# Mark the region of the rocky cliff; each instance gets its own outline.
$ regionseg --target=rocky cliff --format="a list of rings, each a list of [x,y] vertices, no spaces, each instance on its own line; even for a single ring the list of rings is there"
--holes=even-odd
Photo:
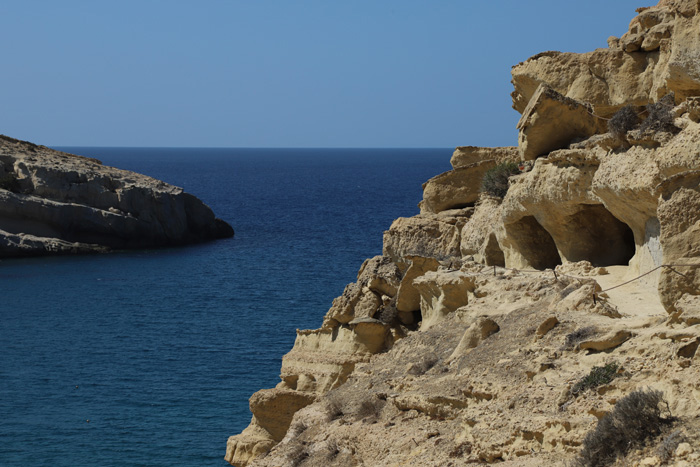
[[[452,466],[499,462],[503,465],[644,465],[700,465],[700,211],[700,2],[696,0],[662,0],[656,7],[640,8],[625,35],[608,39],[609,47],[584,54],[545,52],[513,67],[513,107],[520,113],[518,147],[496,148],[458,147],[452,158],[452,170],[426,181],[419,216],[397,219],[384,235],[384,253],[363,263],[356,280],[332,304],[319,330],[298,331],[293,349],[282,358],[281,383],[250,398],[251,426],[228,441],[226,460],[237,466],[325,465]],[[505,195],[491,195],[481,182],[504,167],[516,167],[507,180]]]
[[[179,188],[140,174],[105,166],[98,160],[65,153],[0,135],[0,258],[21,256],[99,252],[117,249],[171,246],[233,236],[233,229],[225,222],[215,217],[211,209],[198,199]]]

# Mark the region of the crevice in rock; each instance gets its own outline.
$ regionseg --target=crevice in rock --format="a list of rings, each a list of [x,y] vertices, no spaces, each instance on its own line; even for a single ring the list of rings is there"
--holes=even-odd
[[[483,258],[484,256],[484,263],[488,266],[494,266],[505,267],[505,258],[504,253],[500,247],[496,238],[495,234],[491,233],[485,244]]]

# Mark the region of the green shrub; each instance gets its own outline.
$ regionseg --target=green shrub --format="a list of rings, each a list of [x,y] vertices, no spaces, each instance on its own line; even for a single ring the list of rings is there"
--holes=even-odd
[[[618,401],[611,412],[598,421],[596,428],[588,433],[584,439],[582,451],[572,465],[579,467],[597,467],[611,464],[628,453],[631,449],[641,445],[644,441],[661,433],[662,427],[673,421],[673,417],[669,414],[665,417],[660,406],[664,404],[668,407],[661,391],[649,390],[639,390],[631,393]]]
[[[572,394],[577,395],[586,390],[594,388],[609,383],[616,377],[619,366],[615,361],[602,367],[593,367],[589,373],[575,384],[571,389]]]
[[[644,131],[660,131],[672,133],[676,133],[681,130],[674,124],[673,110],[675,103],[674,93],[670,93],[665,96],[655,103],[648,104],[646,108],[648,115],[639,128]]]
[[[640,123],[640,119],[636,110],[633,106],[627,105],[616,112],[608,122],[608,129],[612,134],[618,138],[624,139],[627,132],[636,128]]]
[[[520,173],[518,165],[512,162],[507,162],[499,164],[485,172],[482,182],[482,191],[496,197],[503,198],[507,193],[509,186],[509,177]]]

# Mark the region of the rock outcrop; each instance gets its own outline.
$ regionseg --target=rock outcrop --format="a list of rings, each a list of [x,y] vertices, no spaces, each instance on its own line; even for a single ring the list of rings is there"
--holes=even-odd
[[[319,330],[299,332],[293,349],[283,360],[278,396],[299,392],[305,406],[292,415],[281,413],[274,423],[259,421],[255,409],[251,427],[229,440],[226,459],[238,466],[317,465],[473,465],[498,462],[510,466],[568,465],[591,440],[585,436],[624,397],[643,387],[661,391],[675,422],[673,429],[643,443],[631,438],[626,445],[624,465],[700,465],[700,233],[700,61],[700,3],[696,0],[662,0],[656,7],[639,9],[626,34],[609,40],[609,48],[583,54],[544,52],[513,68],[513,107],[521,113],[518,148],[458,147],[451,159],[453,169],[426,182],[418,216],[397,219],[384,234],[383,256],[365,262],[355,282],[335,301]],[[505,162],[518,162],[520,172],[509,177],[506,196],[488,194],[481,182],[486,172]],[[639,122],[609,123],[610,118],[627,105],[640,115]],[[280,441],[280,425],[288,428]],[[609,370],[605,380],[596,376]]]
[[[0,135],[0,257],[99,252],[120,249],[171,246],[233,236],[233,229],[225,222],[215,217],[211,209],[196,198],[179,188],[140,174],[105,166],[98,160],[65,153]]]

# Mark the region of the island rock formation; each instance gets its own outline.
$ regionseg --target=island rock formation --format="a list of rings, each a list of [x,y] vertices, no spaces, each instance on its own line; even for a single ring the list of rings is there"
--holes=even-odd
[[[132,172],[104,166],[99,160],[65,153],[0,135],[0,258],[27,256],[100,252],[112,250],[180,245],[233,236],[234,232],[230,225],[215,216],[211,209],[198,199],[179,188],[149,177]]]
[[[455,466],[494,463],[511,466],[604,465],[590,456],[610,454],[624,465],[700,465],[700,239],[700,2],[696,0],[663,0],[653,7],[640,9],[624,36],[607,40],[610,47],[583,54],[544,52],[513,67],[513,107],[520,113],[518,147],[490,148],[458,147],[451,159],[453,169],[426,182],[418,216],[397,219],[385,233],[383,253],[364,262],[356,279],[332,305],[319,329],[299,331],[293,349],[283,357],[280,383],[251,397],[251,426],[228,440],[226,460],[236,466],[325,465],[380,466]],[[640,390],[661,391],[669,425],[649,438],[627,439],[623,451],[606,453],[603,441],[624,436],[625,425],[606,435],[586,436],[605,424],[620,402]],[[494,196],[481,186],[485,176],[506,163],[518,169],[508,180],[505,196]]]

